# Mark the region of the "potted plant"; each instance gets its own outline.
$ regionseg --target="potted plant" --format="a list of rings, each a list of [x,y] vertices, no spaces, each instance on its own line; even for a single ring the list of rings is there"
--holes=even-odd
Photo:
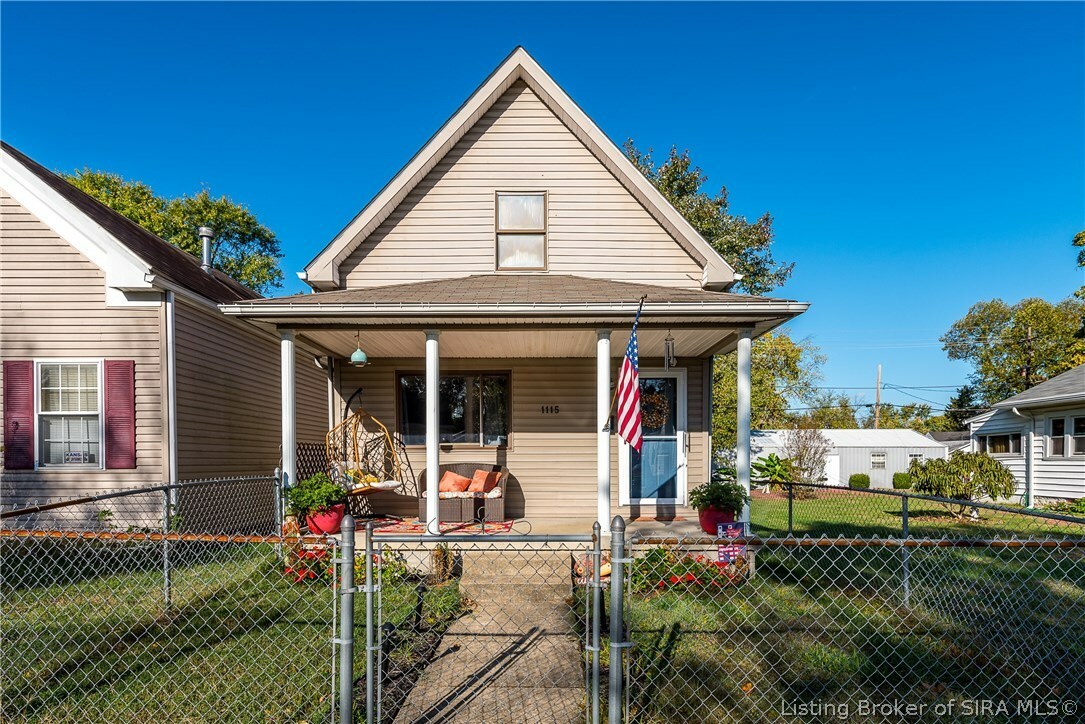
[[[727,469],[716,470],[710,482],[700,485],[689,493],[689,504],[698,510],[701,528],[707,534],[716,536],[718,523],[734,522],[736,515],[749,503],[749,498],[743,487],[738,484]]]
[[[310,532],[314,534],[334,534],[339,532],[346,509],[346,491],[328,477],[325,473],[321,472],[301,481],[295,486],[287,490],[287,498],[292,512],[299,516],[304,516]]]

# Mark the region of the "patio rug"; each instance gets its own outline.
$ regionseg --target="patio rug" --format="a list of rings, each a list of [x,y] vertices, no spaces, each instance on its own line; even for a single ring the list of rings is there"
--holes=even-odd
[[[440,532],[444,534],[472,534],[476,535],[489,534],[501,534],[510,532],[513,525],[513,520],[501,521],[486,522],[484,531],[481,523],[475,522],[440,522]],[[374,520],[374,534],[422,535],[426,532],[424,523],[414,519],[406,519],[402,521],[387,519]]]

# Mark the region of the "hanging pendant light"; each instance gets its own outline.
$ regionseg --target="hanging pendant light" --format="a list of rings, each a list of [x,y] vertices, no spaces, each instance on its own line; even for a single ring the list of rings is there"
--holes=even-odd
[[[664,342],[664,368],[668,370],[677,365],[677,360],[675,356],[675,341],[669,329],[668,334]]]
[[[367,355],[360,347],[360,332],[356,332],[356,350],[351,355],[350,360],[352,365],[358,367],[365,367],[368,363],[368,359]]]

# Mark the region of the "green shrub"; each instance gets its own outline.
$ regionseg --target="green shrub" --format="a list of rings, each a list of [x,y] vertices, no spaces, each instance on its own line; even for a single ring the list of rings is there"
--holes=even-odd
[[[995,502],[998,498],[1008,498],[1014,493],[1016,484],[1013,474],[997,460],[982,452],[959,452],[947,459],[936,458],[922,461],[912,460],[908,471],[914,481],[916,492],[952,499],[956,502],[940,504],[949,509],[958,520],[964,520],[972,508],[969,502],[985,497]]]
[[[869,475],[860,473],[850,475],[849,480],[849,487],[857,489],[868,489],[870,486],[870,479]]]
[[[912,480],[910,475],[905,472],[898,472],[893,474],[892,480],[894,489],[910,489],[912,486]]]
[[[748,504],[749,498],[743,487],[736,482],[728,480],[723,476],[713,476],[712,480],[692,490],[689,495],[689,505],[699,511],[712,507],[718,510],[729,510],[737,514]]]

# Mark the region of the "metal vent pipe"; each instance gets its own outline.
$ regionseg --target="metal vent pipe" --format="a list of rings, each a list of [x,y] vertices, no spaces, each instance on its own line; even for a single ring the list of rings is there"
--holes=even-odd
[[[202,254],[201,267],[205,272],[210,273],[212,268],[211,261],[211,244],[214,237],[214,230],[208,226],[199,226],[198,233],[202,246]]]

